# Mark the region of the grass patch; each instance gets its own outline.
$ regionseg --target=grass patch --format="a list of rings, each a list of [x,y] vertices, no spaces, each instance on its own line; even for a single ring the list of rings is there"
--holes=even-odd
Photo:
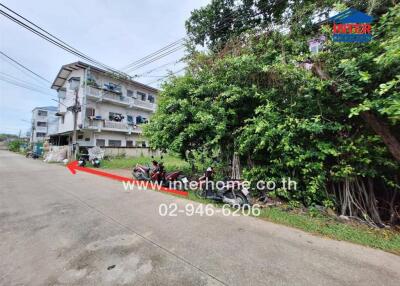
[[[343,223],[331,217],[321,215],[313,216],[307,213],[301,214],[284,210],[278,207],[262,208],[259,218],[265,219],[269,221],[300,229],[311,233],[331,238],[333,239],[346,241],[383,250],[400,255],[400,233],[394,230],[382,229],[374,229],[358,223]]]
[[[147,156],[142,156],[138,157],[119,157],[107,159],[101,162],[101,167],[108,169],[133,169],[136,164],[147,165],[151,164],[152,158]],[[164,166],[168,173],[169,172],[179,170],[183,171],[185,173],[190,173],[190,165],[185,161],[175,156],[171,155],[164,155],[162,161],[159,157],[155,157],[154,160],[161,161],[164,163]]]

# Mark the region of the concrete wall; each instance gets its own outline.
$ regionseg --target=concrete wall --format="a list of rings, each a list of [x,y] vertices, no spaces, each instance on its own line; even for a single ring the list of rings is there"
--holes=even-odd
[[[151,148],[100,148],[105,152],[104,155],[107,156],[121,156],[132,157],[149,156],[153,155],[154,156],[158,156],[162,155],[160,151],[154,151],[149,149]]]
[[[84,147],[91,147],[96,146],[97,139],[104,140],[105,142],[105,146],[109,146],[109,140],[117,140],[121,141],[121,147],[127,147],[127,141],[132,141],[133,146],[137,147],[141,147],[143,140],[148,147],[147,139],[139,134],[129,134],[125,132],[102,131],[100,132],[85,130],[78,132],[78,142],[79,146]],[[140,144],[140,146],[137,146],[137,143]]]

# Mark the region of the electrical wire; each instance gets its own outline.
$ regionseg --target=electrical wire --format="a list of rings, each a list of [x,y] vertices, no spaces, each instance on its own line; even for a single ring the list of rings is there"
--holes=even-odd
[[[184,47],[184,44],[180,44],[179,46],[175,47],[178,43],[184,42],[185,36],[160,49],[130,64],[124,68],[128,73],[138,69],[156,61],[175,52]],[[245,15],[239,14],[235,16],[234,13],[240,13],[240,11],[236,10],[230,12],[222,18],[224,20],[217,27],[213,32],[219,31],[235,23],[236,22],[228,22],[229,19],[233,19],[237,20],[244,19]],[[252,15],[252,17],[255,17],[265,12],[259,12]]]
[[[138,65],[131,68],[130,68],[128,72],[131,72],[147,65],[162,58],[179,50],[183,48],[185,46],[180,46],[174,49],[159,55],[157,57],[150,59],[147,61],[143,62],[143,63]]]
[[[151,73],[157,70],[166,66],[168,66],[174,64],[174,65],[180,62],[182,60],[176,60],[169,62],[165,64],[163,64],[152,69],[144,72],[138,75],[134,75],[134,77],[141,77]]]
[[[40,89],[46,89],[45,87],[37,85],[33,83],[25,81],[14,76],[0,71],[0,74],[4,76],[12,79],[13,80],[18,81],[22,83],[27,85],[31,85],[33,87]]]
[[[139,64],[147,59],[148,59],[155,56],[160,53],[165,51],[166,50],[171,49],[175,46],[181,43],[185,38],[183,37],[167,45],[152,53],[131,63],[126,66],[122,68],[122,70],[126,70],[138,64]]]
[[[160,81],[164,79],[165,78],[169,77],[178,73],[184,70],[185,70],[186,67],[183,68],[175,72],[171,73],[168,74],[159,79],[156,80],[148,83],[145,84],[148,85],[149,85]]]
[[[45,92],[39,89],[36,89],[36,88],[19,82],[14,80],[12,80],[0,75],[0,80],[4,82],[6,82],[15,86],[23,88],[40,93],[52,96],[55,96],[53,95]]]
[[[0,51],[0,55],[1,54],[8,59],[19,66],[20,67],[21,67],[25,70],[29,72],[42,80],[48,82],[46,83],[50,83],[52,82],[48,80],[40,75],[36,73],[19,62],[12,58],[8,55],[6,54],[2,51]]]
[[[81,52],[47,31],[6,6],[0,3],[0,5],[20,18],[29,24],[27,24],[18,19],[4,11],[0,9],[0,14],[1,14],[19,25],[41,37],[51,43],[79,57],[88,61],[97,66],[101,67],[107,71],[123,77],[129,77],[128,75],[122,72],[112,68],[92,58]]]

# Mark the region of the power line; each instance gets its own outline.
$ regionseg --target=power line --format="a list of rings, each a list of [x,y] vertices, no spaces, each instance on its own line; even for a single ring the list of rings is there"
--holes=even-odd
[[[36,73],[22,64],[17,61],[6,54],[4,52],[0,51],[1,54],[19,66],[28,71],[32,74],[41,79],[49,83],[51,83],[50,81]]]
[[[149,64],[162,58],[184,47],[184,44],[178,44],[184,41],[185,37],[183,37],[160,49],[134,62],[130,64],[124,68],[127,72],[131,72]],[[219,24],[214,31],[219,31],[231,25],[234,25],[237,20],[244,19],[245,15],[241,14],[239,10],[233,10],[226,15],[222,19],[222,23]],[[251,19],[252,18],[264,13],[265,12],[259,12],[251,15]],[[229,19],[235,19],[233,22],[228,22]],[[236,15],[236,20],[235,18],[235,13],[239,13]]]
[[[23,83],[17,82],[19,81],[12,80],[0,75],[0,80],[6,82],[15,86],[17,86],[23,88],[40,93],[52,96],[55,96],[48,93],[46,93],[43,91],[34,87],[27,85]]]
[[[138,75],[134,75],[134,77],[141,77],[151,73],[159,69],[172,64],[176,64],[180,62],[182,60],[176,60],[169,62],[165,64],[158,66],[150,70],[144,72]]]
[[[171,49],[175,46],[181,43],[184,39],[184,37],[183,37],[167,45],[152,53],[131,63],[126,66],[122,68],[122,70],[126,70],[138,64],[139,64],[147,59],[148,59],[155,56],[160,53],[166,50]]]
[[[101,67],[111,73],[124,77],[131,78],[127,74],[112,68],[92,58],[81,52],[47,31],[21,15],[11,9],[0,3],[0,5],[20,18],[29,24],[27,24],[18,19],[4,11],[0,10],[1,14],[6,17],[13,21],[19,25],[41,37],[51,43],[79,57],[88,61],[97,66]]]
[[[171,73],[168,74],[159,79],[156,80],[148,83],[145,84],[148,85],[149,85],[160,81],[164,79],[165,78],[169,77],[178,73],[184,70],[185,70],[186,67],[183,68],[175,72]]]
[[[31,85],[33,87],[40,89],[45,89],[44,87],[36,85],[33,83],[28,82],[18,78],[14,76],[0,71],[0,75],[1,74],[4,76],[11,78],[13,80],[14,80],[18,81],[24,84]]]
[[[178,46],[176,48],[159,55],[157,57],[150,59],[149,60],[142,63],[129,69],[129,72],[131,72],[147,65],[162,58],[179,50],[183,48],[183,46]]]

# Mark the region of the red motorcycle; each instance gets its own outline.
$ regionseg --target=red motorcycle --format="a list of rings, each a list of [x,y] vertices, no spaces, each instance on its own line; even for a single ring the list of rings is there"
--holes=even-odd
[[[167,173],[162,162],[158,162],[154,160],[152,162],[152,166],[145,166],[137,164],[132,173],[134,178],[134,179],[151,181],[160,183],[164,186],[178,188],[182,188],[188,182],[187,177],[183,175],[181,171],[176,171]],[[176,184],[175,182],[181,182]]]

